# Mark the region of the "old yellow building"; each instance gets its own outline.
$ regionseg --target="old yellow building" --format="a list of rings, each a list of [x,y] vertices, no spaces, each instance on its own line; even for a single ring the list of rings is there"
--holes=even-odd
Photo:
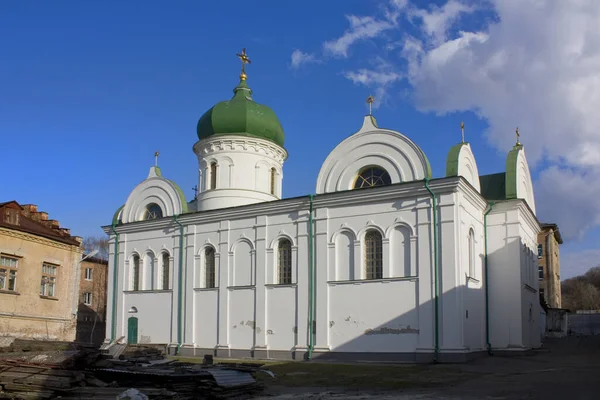
[[[554,308],[561,308],[560,260],[559,246],[563,241],[558,226],[553,223],[541,223],[542,230],[538,235],[538,257],[539,279],[539,290],[541,296],[549,307]]]
[[[69,229],[61,228],[59,222],[48,218],[48,213],[38,210],[36,205],[20,205],[15,201],[0,203],[0,334],[25,338],[71,341],[75,339],[76,329],[76,316],[79,299],[78,293],[79,289],[77,269],[82,256],[81,238],[70,235]]]

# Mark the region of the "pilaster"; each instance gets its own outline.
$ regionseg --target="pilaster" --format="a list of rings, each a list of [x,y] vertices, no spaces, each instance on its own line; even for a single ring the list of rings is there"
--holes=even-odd
[[[218,232],[219,236],[218,251],[220,255],[219,259],[215,258],[215,265],[218,265],[218,276],[219,288],[218,295],[219,299],[218,304],[218,331],[217,336],[218,340],[217,349],[229,349],[228,321],[229,323],[228,308],[229,295],[227,288],[231,279],[229,275],[230,267],[229,263],[233,256],[229,254],[229,246],[230,226],[229,221],[221,221]]]

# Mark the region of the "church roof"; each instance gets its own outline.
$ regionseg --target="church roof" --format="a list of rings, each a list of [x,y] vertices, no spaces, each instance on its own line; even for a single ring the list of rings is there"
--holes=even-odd
[[[483,197],[487,200],[506,200],[506,174],[504,172],[486,175],[482,175],[479,177],[481,189],[481,193]]]
[[[253,101],[251,97],[252,91],[248,86],[245,79],[241,79],[239,84],[234,90],[234,95],[231,100],[219,102],[203,114],[197,125],[197,133],[200,140],[215,136],[232,135],[254,137],[268,140],[282,147],[284,143],[284,131],[276,115],[271,108]]]

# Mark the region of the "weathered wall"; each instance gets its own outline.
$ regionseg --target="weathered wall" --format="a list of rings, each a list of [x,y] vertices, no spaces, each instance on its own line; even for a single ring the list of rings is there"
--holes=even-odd
[[[0,252],[4,255],[18,259],[16,291],[0,290],[0,332],[5,335],[30,338],[69,341],[75,340],[76,324],[76,313],[78,286],[75,282],[76,278],[75,267],[81,256],[81,248],[60,243],[23,232],[0,228]],[[50,297],[40,296],[40,284],[42,276],[42,266],[44,262],[57,266],[55,295]]]

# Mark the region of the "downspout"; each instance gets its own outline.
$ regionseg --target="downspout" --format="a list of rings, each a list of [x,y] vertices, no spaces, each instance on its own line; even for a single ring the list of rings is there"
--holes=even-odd
[[[115,249],[114,254],[113,277],[113,282],[112,305],[111,332],[111,342],[116,340],[116,328],[117,306],[117,293],[118,271],[119,240],[119,235],[115,228],[118,221],[113,221],[111,228],[115,236]]]
[[[314,242],[313,233],[313,195],[309,194],[309,215],[308,230],[309,264],[309,277],[308,288],[309,293],[308,328],[308,359],[311,359],[314,348],[314,257],[313,240]]]
[[[484,253],[485,282],[484,280],[485,288],[485,309],[486,337],[486,341],[487,351],[489,355],[493,355],[489,334],[490,330],[489,325],[489,298],[488,275],[488,243],[487,220],[487,216],[492,210],[496,203],[490,202],[488,208],[484,214]]]
[[[182,310],[183,278],[183,236],[184,232],[183,230],[183,226],[178,219],[179,215],[174,215],[174,222],[179,225],[180,230],[179,239],[179,255],[178,278],[178,296],[177,331],[177,347],[176,354],[179,354],[182,343]]]
[[[435,316],[434,331],[434,362],[438,362],[439,352],[439,293],[438,270],[438,244],[437,201],[435,195],[429,186],[429,178],[425,178],[425,186],[432,198],[433,230],[433,250],[434,272],[434,305],[435,303],[434,312]]]

